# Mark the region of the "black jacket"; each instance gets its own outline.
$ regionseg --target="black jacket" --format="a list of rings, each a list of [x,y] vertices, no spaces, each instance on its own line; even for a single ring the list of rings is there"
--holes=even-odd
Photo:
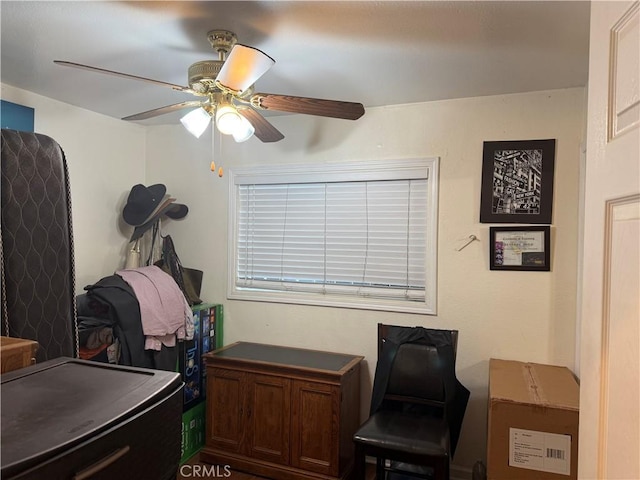
[[[443,374],[446,408],[450,428],[452,456],[454,454],[458,441],[464,416],[470,393],[457,379],[455,373],[455,355],[452,335],[450,331],[431,329],[420,327],[409,327],[393,326],[384,342],[377,362],[372,395],[370,414],[374,413],[382,407],[391,371],[399,346],[405,343],[419,343],[434,346],[437,350]]]
[[[87,293],[78,297],[78,320],[93,324],[103,321],[114,329],[114,334],[119,340],[121,345],[120,364],[133,366],[171,371],[176,371],[177,361],[177,347],[167,347],[163,345],[160,351],[144,350],[145,338],[142,328],[139,303],[133,289],[119,276],[114,274],[103,278],[96,283],[85,287]]]

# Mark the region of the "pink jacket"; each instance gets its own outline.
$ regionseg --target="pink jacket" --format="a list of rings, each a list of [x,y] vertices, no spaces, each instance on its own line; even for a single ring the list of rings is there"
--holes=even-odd
[[[191,310],[182,292],[172,277],[156,266],[147,266],[139,268],[120,270],[115,273],[131,286],[138,300],[140,307],[142,330],[146,337],[145,344],[145,349],[160,350],[163,344],[169,347],[175,346],[176,338],[183,339],[188,337],[187,326],[191,315],[191,325],[193,325],[193,319]]]

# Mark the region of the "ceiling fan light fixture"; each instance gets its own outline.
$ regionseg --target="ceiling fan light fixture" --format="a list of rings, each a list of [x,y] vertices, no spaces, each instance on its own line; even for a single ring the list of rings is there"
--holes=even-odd
[[[255,92],[255,82],[275,64],[275,60],[260,50],[246,45],[238,44],[236,34],[227,30],[210,30],[206,36],[218,55],[218,60],[206,60],[193,63],[188,70],[188,87],[139,76],[67,61],[53,60],[56,64],[145,82],[201,97],[207,100],[188,100],[124,117],[122,120],[131,121],[143,120],[185,109],[194,109],[180,119],[185,128],[198,139],[211,123],[222,133],[233,136],[237,143],[245,141],[252,136],[265,143],[277,142],[285,137],[258,111],[267,110],[353,120],[360,118],[365,112],[361,103]]]
[[[231,134],[239,128],[241,124],[242,118],[234,106],[229,104],[223,104],[218,107],[216,111],[216,126],[220,132],[227,135]]]
[[[257,79],[265,73],[275,64],[275,60],[263,52],[255,48],[239,44],[236,44],[231,51],[215,80],[216,85],[223,90],[230,91],[235,94],[243,92],[253,85]]]
[[[232,135],[236,143],[240,143],[244,142],[253,136],[255,132],[255,128],[245,117],[241,115],[241,121],[237,128],[233,131]]]
[[[193,135],[198,138],[202,135],[207,128],[211,120],[211,116],[204,108],[200,107],[191,111],[182,117],[180,120],[184,127]]]

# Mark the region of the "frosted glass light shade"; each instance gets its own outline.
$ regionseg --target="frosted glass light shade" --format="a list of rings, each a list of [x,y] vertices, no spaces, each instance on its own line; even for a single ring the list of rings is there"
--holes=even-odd
[[[197,138],[199,138],[207,128],[211,120],[211,115],[201,107],[199,107],[183,116],[180,120],[181,122],[188,131]]]
[[[254,134],[255,130],[254,126],[247,120],[244,116],[240,115],[241,121],[237,128],[236,128],[232,134],[234,139],[237,143],[241,143],[249,139]]]
[[[252,47],[236,44],[232,49],[216,78],[216,84],[226,89],[236,92],[243,92],[248,88],[269,69],[274,65],[275,61],[270,57],[261,51]]]
[[[240,126],[242,118],[233,105],[223,105],[218,107],[216,113],[216,124],[220,132],[224,134],[231,134]]]

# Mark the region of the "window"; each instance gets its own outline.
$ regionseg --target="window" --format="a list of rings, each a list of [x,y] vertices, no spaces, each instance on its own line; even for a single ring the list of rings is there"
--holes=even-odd
[[[236,169],[231,171],[230,218],[229,298],[435,314],[436,284],[437,196],[437,158],[394,160],[343,164],[289,165],[264,168]]]

